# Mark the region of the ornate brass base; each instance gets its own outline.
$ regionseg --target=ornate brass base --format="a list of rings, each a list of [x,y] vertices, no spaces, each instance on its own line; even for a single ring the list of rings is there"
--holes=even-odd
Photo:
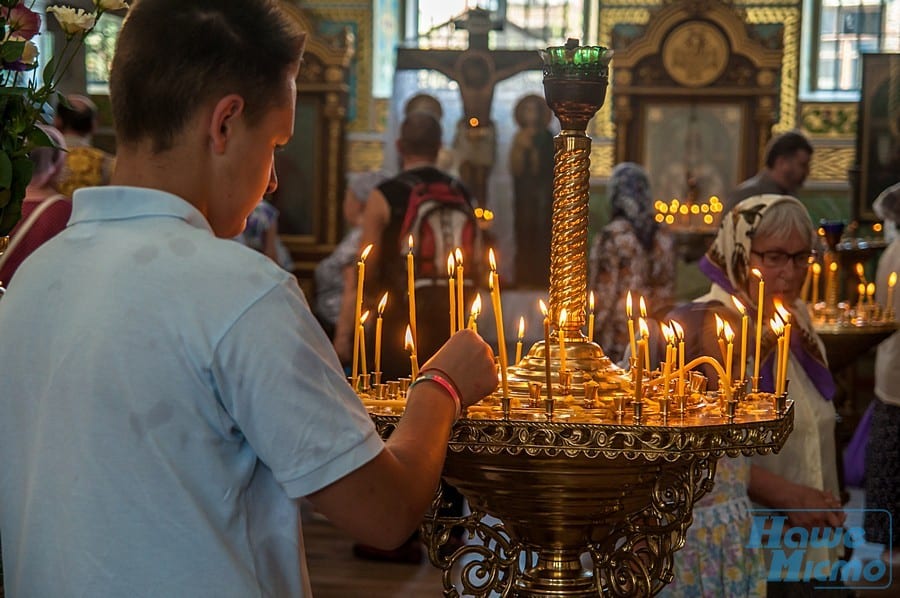
[[[461,518],[439,516],[440,495],[422,529],[432,563],[443,570],[444,596],[487,596],[494,594],[526,598],[653,595],[672,580],[672,553],[683,545],[694,503],[711,488],[717,459],[724,455],[763,453],[780,448],[792,428],[793,406],[783,416],[767,421],[674,427],[582,424],[500,420],[461,420],[453,431],[443,477],[466,497],[473,513]],[[449,555],[441,554],[454,527],[465,529],[471,542]],[[382,436],[389,434],[399,417],[373,415]],[[582,568],[581,555],[590,554],[592,570]],[[485,515],[501,520],[498,524],[485,523]]]

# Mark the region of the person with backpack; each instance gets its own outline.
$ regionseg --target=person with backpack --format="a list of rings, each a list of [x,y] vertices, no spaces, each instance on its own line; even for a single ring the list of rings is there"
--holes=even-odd
[[[396,146],[401,159],[401,172],[377,186],[369,195],[362,215],[360,248],[372,244],[373,248],[366,261],[365,297],[363,309],[375,313],[379,299],[387,290],[389,299],[383,318],[382,355],[382,382],[410,376],[409,352],[404,345],[409,316],[407,276],[407,257],[410,235],[413,239],[416,287],[417,341],[416,351],[420,362],[429,358],[448,338],[450,329],[447,259],[458,247],[463,255],[465,279],[464,285],[466,310],[475,296],[474,289],[486,269],[480,265],[485,259],[481,233],[474,214],[473,197],[459,180],[437,168],[436,163],[442,143],[442,130],[439,121],[430,112],[418,111],[409,113],[402,124]],[[354,545],[354,554],[361,558],[394,562],[419,563],[424,555],[420,539],[416,533],[397,549],[385,550],[361,543]],[[352,359],[354,304],[356,284],[345,286],[342,312],[335,334],[335,347],[345,364]],[[462,514],[463,498],[454,487],[444,484],[444,498],[450,505],[443,514],[457,516]],[[455,530],[443,550],[451,552],[463,542],[461,530]],[[369,346],[366,353],[373,355],[373,346]],[[369,334],[369,345],[373,344],[373,335]]]
[[[447,259],[458,247],[463,255],[465,279],[465,310],[472,303],[475,285],[486,286],[479,278],[485,274],[482,235],[474,214],[474,198],[461,181],[437,168],[436,160],[443,141],[440,122],[430,112],[418,111],[409,114],[402,123],[396,145],[401,161],[401,172],[372,189],[363,211],[360,248],[373,244],[373,248],[366,261],[365,302],[363,309],[375,313],[378,301],[386,290],[389,294],[388,306],[384,312],[382,346],[382,382],[410,375],[409,353],[405,348],[405,332],[409,319],[407,275],[408,238],[412,235],[416,279],[417,341],[416,352],[420,361],[428,358],[447,340],[450,331]],[[351,361],[354,326],[354,301],[356,289],[355,284],[346,286],[341,316],[336,326],[334,342],[336,350],[344,363]],[[370,346],[374,343],[373,335],[367,335]],[[374,347],[367,347],[370,356]]]

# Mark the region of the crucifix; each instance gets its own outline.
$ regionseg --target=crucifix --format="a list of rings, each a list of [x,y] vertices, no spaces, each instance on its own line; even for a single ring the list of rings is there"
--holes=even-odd
[[[490,117],[495,84],[522,71],[542,69],[542,62],[536,50],[488,50],[488,35],[493,26],[489,11],[481,8],[472,8],[453,24],[457,27],[468,31],[469,47],[465,50],[419,49],[398,48],[396,70],[434,69],[458,83],[463,109],[463,118],[458,122],[454,146],[461,159],[459,171],[460,177],[474,195],[479,206],[487,206],[487,180],[495,160],[496,138],[494,124]]]

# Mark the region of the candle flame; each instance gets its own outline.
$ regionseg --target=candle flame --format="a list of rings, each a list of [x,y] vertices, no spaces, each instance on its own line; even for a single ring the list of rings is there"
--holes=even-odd
[[[784,325],[779,316],[777,314],[771,318],[769,323],[772,330],[777,336],[782,336],[784,332]]]
[[[660,324],[662,332],[667,344],[674,344],[675,340],[676,340],[674,331],[672,327],[663,323]]]
[[[406,328],[405,337],[404,348],[408,350],[412,353],[415,353],[415,348],[412,336],[411,329],[408,324]]]
[[[732,328],[728,322],[724,321],[723,323],[724,327],[724,334],[725,340],[730,344],[734,339],[735,334]]]
[[[897,281],[897,272],[892,272],[889,277],[888,279],[888,283],[889,287],[893,288],[896,285]]]
[[[782,301],[778,298],[774,298],[773,301],[774,307],[776,311],[780,317],[785,323],[790,322],[790,313],[785,307]]]
[[[674,333],[676,337],[679,342],[684,339],[684,330],[682,326],[676,321],[672,320],[671,323]]]
[[[385,292],[378,304],[378,315],[380,318],[383,314],[388,298],[388,292]]]
[[[490,267],[492,272],[496,272],[497,267],[493,248],[489,248],[489,261]]]
[[[456,261],[456,265],[462,267],[463,265],[463,256],[462,252],[460,248],[456,248],[454,251],[455,261]]]
[[[629,319],[632,318],[633,313],[632,312],[632,297],[630,289],[626,296],[626,315]]]
[[[821,273],[821,266],[817,263],[813,263],[812,267],[814,275],[820,275]]]
[[[645,301],[643,296],[641,296],[640,298],[639,296],[640,315],[643,319],[647,317],[647,310]]]
[[[489,291],[493,292],[494,288],[494,277],[495,271],[493,271],[489,273],[489,279],[488,281]]]
[[[451,252],[448,257],[447,263],[448,273],[449,277],[453,278],[455,269],[455,261],[453,253]]]
[[[519,321],[518,330],[518,340],[522,340],[524,336],[525,332],[525,322],[524,317],[520,317]]]
[[[866,284],[860,283],[857,286],[858,294],[861,296],[865,295],[866,288]]]
[[[559,319],[558,323],[559,327],[564,327],[567,321],[567,312],[566,308],[562,308],[559,314]]]
[[[481,295],[479,292],[476,296],[472,303],[470,311],[470,315],[477,318],[480,314],[482,309],[482,304]]]
[[[361,325],[365,323],[369,316],[370,312],[370,310],[366,310],[363,314],[361,314],[359,322]]]
[[[539,308],[543,315],[546,317],[548,316],[548,309],[546,305],[543,301],[539,299]]]
[[[364,263],[366,259],[373,248],[374,244],[370,244],[366,246],[363,250],[360,255],[360,261]]]
[[[639,328],[642,340],[649,337],[649,328],[645,320],[642,316],[639,320]]]
[[[731,298],[736,308],[742,316],[746,314],[746,308],[738,298],[732,295]]]
[[[874,296],[875,292],[875,285],[873,282],[869,282],[866,287],[866,295],[870,297]]]
[[[589,307],[590,311],[593,312],[595,308],[595,297],[594,292],[593,290],[589,292],[589,301],[588,299]]]
[[[837,262],[832,262],[829,266],[829,270],[832,272],[837,272],[838,268],[838,266]]]
[[[412,253],[414,245],[414,239],[412,234],[411,233],[408,237],[408,244],[409,252]]]
[[[863,263],[857,263],[855,266],[855,270],[857,274],[858,277],[864,281],[865,281],[865,277],[864,268],[862,264]]]
[[[717,314],[715,314],[716,328],[716,334],[718,339],[722,336],[724,327],[724,322],[722,318]]]
[[[760,270],[756,268],[752,268],[751,271],[752,274],[761,280],[762,280],[762,274]]]

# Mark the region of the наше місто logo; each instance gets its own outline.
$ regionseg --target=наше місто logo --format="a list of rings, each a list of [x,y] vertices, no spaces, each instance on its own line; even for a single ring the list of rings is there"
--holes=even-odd
[[[761,549],[766,552],[767,576],[768,581],[811,582],[816,589],[882,589],[890,587],[892,582],[891,562],[877,559],[864,562],[858,559],[848,561],[851,551],[865,544],[865,535],[863,527],[831,527],[809,528],[792,526],[789,522],[786,513],[801,509],[787,510],[751,509],[752,525],[746,547]],[[882,526],[886,529],[892,529],[891,513],[885,510],[860,509],[865,516],[885,519]],[[889,555],[893,547],[890,543],[885,549],[885,554]]]

